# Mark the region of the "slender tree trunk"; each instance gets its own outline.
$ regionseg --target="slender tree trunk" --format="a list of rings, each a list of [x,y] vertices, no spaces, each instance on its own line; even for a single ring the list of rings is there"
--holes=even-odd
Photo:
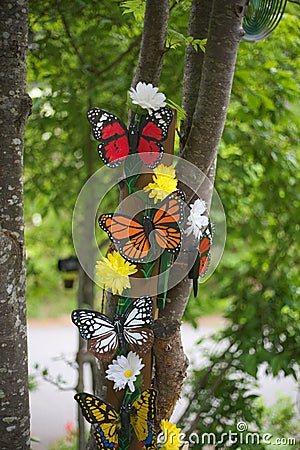
[[[164,55],[168,23],[170,0],[146,0],[146,7],[143,32],[141,45],[137,69],[132,84],[135,87],[138,82],[141,81],[148,83],[152,83],[155,87],[158,85],[162,68]]]
[[[202,197],[210,204],[215,174],[217,151],[224,127],[231,90],[237,52],[240,40],[243,34],[241,22],[248,0],[229,0],[225,3],[221,0],[215,0],[210,8],[208,2],[204,0],[201,6],[202,13],[206,12],[210,16],[197,19],[190,17],[190,32],[192,29],[195,37],[203,37],[203,30],[199,27],[204,27],[204,32],[208,28],[208,38],[206,52],[203,59],[201,55],[197,57],[189,48],[187,49],[185,74],[183,91],[184,95],[183,105],[188,112],[184,127],[184,139],[181,156],[198,167],[207,176],[211,183],[201,186],[204,190]],[[158,420],[169,417],[180,395],[187,365],[180,338],[180,322],[189,297],[191,286],[190,280],[186,278],[176,286],[168,292],[168,300],[165,309],[160,312],[160,317],[155,330],[156,338],[154,348],[154,354],[156,358],[156,383],[159,389],[158,402]],[[198,1],[194,0],[192,10],[200,12],[200,5]],[[199,92],[196,100],[194,92]]]
[[[14,1],[2,0],[0,7],[0,117],[1,130],[0,153],[0,266],[1,270],[0,293],[0,328],[1,332],[0,383],[0,449],[5,450],[30,449],[27,350],[26,306],[25,295],[25,259],[24,234],[23,200],[23,153],[24,131],[31,104],[30,99],[26,92],[26,63],[28,7],[26,0]]]
[[[231,90],[238,47],[243,34],[242,19],[248,0],[231,0],[224,3],[222,0],[215,0],[213,3],[205,56],[202,69],[202,73],[197,101],[195,107],[191,129],[181,156],[185,159],[196,164],[213,182],[215,170],[215,162],[218,146],[221,138],[225,123]]]
[[[186,118],[181,125],[180,132],[181,136],[180,143],[182,149],[186,142],[187,137],[189,134],[198,97],[200,85],[204,55],[203,51],[199,49],[197,51],[191,43],[186,49],[184,72],[182,106],[186,113]],[[193,0],[191,8],[189,21],[188,36],[191,36],[195,39],[203,39],[207,38],[211,14],[212,4],[212,0]]]

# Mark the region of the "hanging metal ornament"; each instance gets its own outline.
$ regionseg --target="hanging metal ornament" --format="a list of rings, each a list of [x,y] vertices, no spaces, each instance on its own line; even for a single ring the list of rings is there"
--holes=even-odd
[[[281,19],[285,10],[287,0],[250,0],[247,13],[243,20],[243,26],[245,33],[242,41],[253,42],[259,42],[266,38],[275,30]]]

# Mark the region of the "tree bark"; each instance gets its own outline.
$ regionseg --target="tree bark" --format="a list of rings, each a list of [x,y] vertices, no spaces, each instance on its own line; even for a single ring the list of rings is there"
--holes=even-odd
[[[210,205],[215,174],[217,151],[224,127],[231,90],[237,52],[240,40],[243,34],[242,25],[242,18],[248,0],[240,1],[232,0],[225,3],[219,0],[213,2],[209,25],[208,40],[203,63],[199,62],[189,49],[185,58],[190,62],[185,73],[185,83],[183,91],[185,96],[183,103],[188,113],[184,129],[186,144],[181,152],[181,156],[198,167],[205,174],[211,182],[201,186],[201,196]],[[160,312],[160,324],[155,331],[156,339],[154,349],[154,354],[156,358],[156,383],[159,388],[158,403],[158,419],[170,417],[174,406],[179,397],[184,379],[186,367],[186,360],[180,340],[180,327],[176,326],[181,320],[190,294],[191,282],[186,278],[168,292],[168,300],[166,308]],[[202,31],[196,27],[207,26],[208,21],[198,20],[191,18],[190,25],[196,37],[203,36]],[[167,349],[165,354],[167,362],[172,362],[170,367],[161,356],[163,348]],[[193,93],[197,88],[197,83],[200,83],[196,102]],[[203,7],[209,15],[209,7],[203,2]],[[199,7],[199,3],[195,0],[193,7]]]
[[[231,90],[238,47],[243,34],[242,18],[248,0],[231,0],[226,2],[215,0],[213,4],[207,46],[203,66],[198,98],[195,108],[191,129],[181,156],[185,159],[196,164],[198,168],[213,180],[215,167],[213,163],[216,157],[218,146],[221,138],[225,123]]]
[[[0,327],[1,331],[0,384],[0,397],[1,401],[0,416],[0,448],[4,450],[22,450],[30,448],[29,402],[28,394],[27,339],[25,289],[25,257],[24,234],[23,199],[23,163],[24,131],[31,104],[30,99],[26,92],[26,64],[27,42],[28,6],[26,0],[15,2],[3,0],[0,7],[0,120],[1,127],[0,158],[0,264],[1,271],[0,292]]]
[[[182,106],[186,114],[186,119],[182,122],[180,132],[180,146],[183,148],[190,130],[197,101],[199,92],[204,56],[203,52],[199,47],[196,51],[191,43],[186,49],[184,70]],[[212,0],[193,0],[190,13],[188,32],[188,36],[191,36],[195,39],[203,39],[207,38],[211,14],[212,4]]]
[[[140,81],[151,83],[155,86],[158,85],[162,67],[165,48],[169,14],[169,10],[170,0],[147,0],[145,13],[143,33],[137,68],[132,84],[133,88]]]

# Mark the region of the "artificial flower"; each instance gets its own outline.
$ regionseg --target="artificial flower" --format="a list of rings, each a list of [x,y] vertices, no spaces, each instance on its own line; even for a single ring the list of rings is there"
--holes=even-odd
[[[108,367],[106,371],[106,378],[114,382],[114,389],[117,390],[124,389],[127,384],[131,392],[135,391],[134,383],[137,377],[141,372],[141,370],[144,366],[141,359],[136,353],[130,351],[126,357],[122,355],[117,357]]]
[[[197,199],[194,204],[190,205],[191,211],[187,221],[187,225],[186,234],[190,235],[192,232],[198,241],[202,235],[202,228],[208,225],[209,221],[207,216],[202,214],[207,210],[205,201],[201,199]]]
[[[165,100],[167,99],[163,93],[158,92],[158,87],[154,87],[151,83],[147,84],[143,82],[139,82],[134,90],[131,86],[129,94],[133,104],[139,105],[141,107],[148,110],[149,112],[152,110],[158,110],[166,105]]]
[[[156,204],[158,200],[162,200],[168,195],[176,190],[178,181],[175,177],[175,169],[171,166],[166,166],[162,164],[153,169],[154,174],[152,178],[153,182],[144,187],[144,191],[150,191],[149,197],[154,199],[154,203]]]
[[[97,275],[99,276],[99,281],[104,289],[111,289],[113,294],[122,294],[123,290],[130,287],[130,283],[129,276],[137,272],[136,265],[132,264],[127,261],[115,250],[112,254],[108,254],[107,258],[103,257],[101,261],[97,261],[96,264]]]
[[[163,445],[160,450],[177,450],[181,447],[182,443],[180,439],[180,435],[181,429],[176,426],[175,424],[171,423],[167,420],[162,420],[161,423],[161,428],[163,435]]]

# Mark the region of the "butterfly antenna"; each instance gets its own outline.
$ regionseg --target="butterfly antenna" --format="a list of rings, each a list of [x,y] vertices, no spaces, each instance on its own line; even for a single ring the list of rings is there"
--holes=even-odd
[[[101,308],[101,312],[104,313],[105,303],[105,291],[103,288],[102,293]]]
[[[198,290],[198,278],[193,278],[193,288],[194,298],[198,297],[197,296]]]

